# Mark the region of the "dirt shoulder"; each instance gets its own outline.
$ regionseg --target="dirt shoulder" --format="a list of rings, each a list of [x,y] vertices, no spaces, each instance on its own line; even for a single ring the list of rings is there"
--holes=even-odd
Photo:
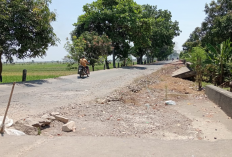
[[[197,91],[194,83],[190,81],[171,77],[172,72],[183,66],[182,64],[171,64],[165,66],[156,72],[136,79],[133,83],[110,94],[106,97],[98,98],[93,101],[77,104],[72,104],[51,110],[47,113],[54,111],[58,112],[62,115],[76,122],[77,128],[76,132],[65,133],[61,131],[62,123],[56,121],[51,124],[51,127],[42,131],[42,136],[95,136],[99,137],[103,136],[108,137],[119,137],[123,138],[128,137],[170,140],[196,140],[215,141],[223,139],[232,139],[232,127],[230,127],[231,119],[214,104],[208,100],[203,91]],[[165,99],[176,101],[177,105],[165,105]]]

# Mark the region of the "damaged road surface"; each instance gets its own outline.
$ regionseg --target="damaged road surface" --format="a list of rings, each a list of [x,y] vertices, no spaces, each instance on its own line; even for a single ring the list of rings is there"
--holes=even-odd
[[[25,82],[26,83],[16,83],[15,88],[14,94],[12,99],[11,106],[8,116],[14,120],[18,120],[27,116],[38,114],[54,108],[64,106],[70,104],[77,104],[86,102],[92,100],[96,98],[105,96],[116,89],[125,86],[136,78],[149,74],[161,68],[161,66],[170,62],[159,62],[158,64],[129,67],[91,72],[90,77],[82,79],[79,75],[75,75],[65,76],[53,79],[42,80]],[[12,84],[2,84],[0,87],[0,116],[5,112],[5,108],[9,98],[9,94],[11,89]]]
[[[107,156],[129,156],[133,157],[140,156],[167,156],[174,157],[187,156],[191,157],[204,156],[215,157],[232,156],[230,148],[232,141],[232,131],[231,118],[226,115],[221,109],[207,99],[203,91],[196,91],[194,83],[189,81],[171,77],[173,72],[184,66],[181,64],[165,65],[169,62],[160,62],[155,65],[143,65],[129,68],[108,70],[91,73],[90,78],[84,79],[80,79],[75,76],[68,76],[40,82],[18,84],[18,90],[13,98],[13,103],[8,116],[19,122],[26,118],[30,118],[42,122],[41,118],[49,120],[49,126],[42,125],[40,132],[40,136],[13,136],[5,135],[0,138],[0,154],[4,157],[32,157],[43,156],[48,157],[71,156],[99,156],[103,157]],[[177,105],[165,105],[165,100],[172,100]],[[5,104],[0,101],[0,111],[3,112]],[[4,92],[0,90],[0,99],[4,98]],[[0,88],[6,90],[9,85],[2,85]]]

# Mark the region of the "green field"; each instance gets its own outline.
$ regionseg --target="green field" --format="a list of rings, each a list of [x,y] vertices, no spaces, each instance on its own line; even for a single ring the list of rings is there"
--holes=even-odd
[[[25,68],[27,71],[27,81],[36,80],[46,79],[49,78],[55,78],[60,76],[64,76],[68,75],[77,74],[77,69],[75,69],[67,70],[67,64],[49,63],[38,64],[34,63],[36,64],[25,64],[3,65],[3,71],[2,75],[3,81],[2,83],[21,82],[22,80],[22,73]],[[99,66],[95,66],[95,71],[104,69],[104,65],[97,65]],[[113,67],[113,66],[111,63],[110,66],[111,70]],[[90,71],[92,71],[92,67],[90,66],[89,65]],[[77,68],[77,64],[73,66]]]

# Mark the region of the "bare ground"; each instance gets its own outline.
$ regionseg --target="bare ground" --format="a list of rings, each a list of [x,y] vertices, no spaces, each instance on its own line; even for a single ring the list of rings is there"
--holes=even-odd
[[[101,136],[151,138],[170,140],[174,139],[197,140],[206,140],[213,141],[221,139],[232,139],[232,129],[227,125],[231,123],[231,119],[224,114],[220,109],[208,100],[203,91],[197,91],[194,83],[190,81],[171,77],[172,72],[184,65],[180,64],[176,64],[174,65],[168,65],[156,72],[146,76],[137,79],[128,86],[109,94],[109,96],[84,103],[79,104],[73,103],[68,106],[59,107],[49,111],[47,113],[55,111],[60,112],[60,114],[76,122],[77,129],[76,132],[72,132],[66,133],[61,130],[63,124],[60,122],[54,121],[49,128],[42,130],[42,136]],[[165,105],[165,99],[177,101],[177,106]],[[36,116],[43,116],[41,114]]]

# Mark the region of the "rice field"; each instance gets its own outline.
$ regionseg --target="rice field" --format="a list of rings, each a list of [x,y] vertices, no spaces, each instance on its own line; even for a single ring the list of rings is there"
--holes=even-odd
[[[73,69],[69,70],[67,68],[67,64],[51,63],[35,63],[33,64],[10,64],[6,65],[6,64],[3,65],[2,80],[4,82],[0,82],[0,84],[2,83],[21,82],[22,80],[22,74],[24,69],[28,70],[27,71],[27,81],[36,80],[46,79],[51,78],[56,78],[60,76],[64,76],[68,75],[77,74],[77,69]],[[104,65],[98,65],[94,67],[95,71],[104,69]],[[113,66],[114,65],[110,64],[110,68],[113,68]],[[90,71],[92,71],[91,65],[90,67],[89,65]],[[73,66],[75,67],[79,66],[77,64]]]

